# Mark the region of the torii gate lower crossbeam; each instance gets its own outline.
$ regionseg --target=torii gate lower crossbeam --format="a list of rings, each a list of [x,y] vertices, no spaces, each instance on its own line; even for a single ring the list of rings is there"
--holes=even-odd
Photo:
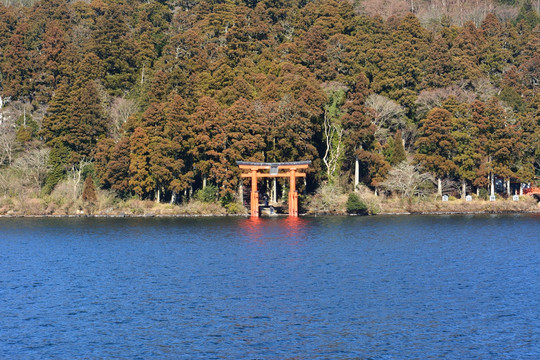
[[[250,212],[251,217],[259,217],[259,196],[257,188],[257,184],[258,178],[289,177],[290,181],[289,196],[289,216],[298,217],[298,194],[296,190],[296,177],[306,177],[305,173],[296,172],[299,169],[307,169],[311,161],[292,162],[282,163],[269,163],[247,162],[237,161],[239,168],[243,170],[250,170],[250,173],[241,174],[241,178],[251,178]],[[259,173],[258,170],[270,170],[270,173]],[[286,172],[279,172],[280,169],[289,170]]]

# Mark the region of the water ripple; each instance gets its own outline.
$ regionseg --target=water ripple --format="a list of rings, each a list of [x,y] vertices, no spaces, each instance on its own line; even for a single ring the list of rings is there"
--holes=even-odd
[[[540,257],[540,223],[535,216],[473,216],[343,217],[282,219],[0,219],[1,246],[0,279],[0,359],[84,358],[195,359],[540,359]]]

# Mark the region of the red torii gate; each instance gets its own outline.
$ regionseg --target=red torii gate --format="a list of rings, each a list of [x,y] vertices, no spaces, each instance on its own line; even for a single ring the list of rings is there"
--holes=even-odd
[[[257,182],[258,178],[265,178],[286,177],[290,177],[289,202],[289,216],[298,217],[298,195],[296,189],[296,177],[306,177],[305,173],[295,172],[299,169],[306,169],[311,163],[311,161],[287,162],[278,163],[252,162],[236,161],[239,168],[243,170],[250,170],[250,173],[245,173],[241,174],[241,178],[251,178],[251,182],[250,213],[252,217],[259,217],[259,197],[257,187]],[[270,173],[259,173],[258,170],[270,170]],[[289,170],[286,172],[279,172],[280,169]]]

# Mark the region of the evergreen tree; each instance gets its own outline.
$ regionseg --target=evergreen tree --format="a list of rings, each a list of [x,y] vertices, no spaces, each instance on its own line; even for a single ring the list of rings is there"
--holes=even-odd
[[[108,6],[103,15],[98,17],[96,21],[96,30],[93,32],[92,41],[89,45],[91,51],[95,53],[103,63],[105,71],[104,83],[109,92],[114,95],[121,95],[123,91],[127,91],[135,82],[137,66],[135,57],[136,53],[136,45],[128,25],[127,20],[121,5],[113,3]]]
[[[397,130],[393,139],[393,145],[392,154],[389,162],[391,165],[395,165],[400,163],[406,160],[407,159],[406,154],[406,152],[403,143],[402,135],[400,130]]]
[[[155,183],[150,174],[150,141],[147,133],[143,128],[139,127],[135,129],[135,130],[130,139],[130,144],[129,187],[141,198],[147,198],[155,188]]]
[[[446,177],[453,173],[456,169],[456,164],[452,161],[456,145],[456,140],[451,136],[452,122],[452,114],[445,109],[435,108],[428,113],[427,118],[421,121],[420,136],[417,141],[418,153],[416,156],[417,161],[438,178],[438,194],[442,196],[441,179]]]
[[[84,158],[90,158],[99,139],[107,134],[107,121],[100,100],[97,88],[94,82],[89,82],[83,87],[73,89],[69,98],[71,102],[70,107],[70,117],[61,130],[61,138],[66,146],[72,151],[72,162],[77,162]]]
[[[92,204],[96,202],[97,200],[96,190],[94,182],[91,176],[87,176],[85,180],[82,195],[82,200],[85,202]]]
[[[67,147],[60,141],[55,141],[52,145],[49,155],[48,165],[50,169],[45,179],[45,183],[42,191],[46,194],[50,194],[53,190],[56,185],[64,178],[69,163],[70,157],[70,153]]]

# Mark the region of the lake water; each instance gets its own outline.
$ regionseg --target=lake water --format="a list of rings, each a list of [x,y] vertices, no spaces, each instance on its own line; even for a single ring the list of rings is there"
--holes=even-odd
[[[0,359],[328,359],[540,359],[540,215],[507,215],[503,216],[403,216],[252,219],[238,218],[0,219]]]

